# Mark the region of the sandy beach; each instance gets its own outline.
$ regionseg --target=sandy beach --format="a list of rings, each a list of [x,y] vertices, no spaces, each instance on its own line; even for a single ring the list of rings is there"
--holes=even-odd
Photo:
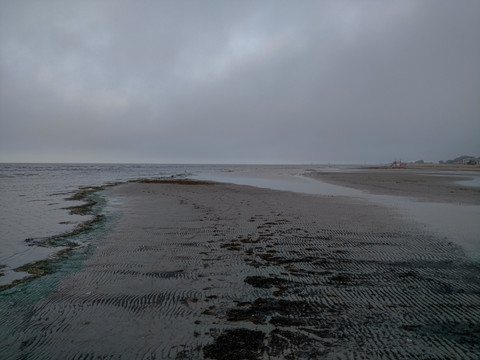
[[[330,172],[312,172],[310,176],[322,181],[358,189],[377,194],[412,197],[424,201],[480,205],[480,187],[467,186],[458,182],[479,177],[480,170],[477,166],[465,167],[444,166],[436,168],[418,165],[408,169],[358,169],[354,171]]]
[[[363,199],[302,194],[228,184],[188,181],[153,182],[120,184],[103,192],[121,218],[112,233],[105,238],[79,271],[63,279],[53,293],[33,306],[25,333],[9,340],[12,345],[6,358],[65,359],[435,359],[472,359],[480,357],[480,264],[467,259],[462,248],[428,232],[419,224],[404,218],[394,211]],[[396,189],[399,195],[417,193],[439,201],[455,199],[478,205],[478,190],[472,189],[450,193],[452,187],[439,179],[426,186],[429,180],[418,174],[405,175],[400,179],[371,173],[368,177],[369,188]],[[368,175],[317,174],[328,181],[361,185]]]

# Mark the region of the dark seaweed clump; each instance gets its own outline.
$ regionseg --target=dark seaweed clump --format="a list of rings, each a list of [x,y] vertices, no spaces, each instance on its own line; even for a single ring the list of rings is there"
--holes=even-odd
[[[45,238],[39,239],[31,238],[24,240],[31,245],[46,247],[66,246],[73,248],[78,246],[76,243],[66,240],[74,236],[89,230],[96,224],[104,220],[104,216],[100,214],[96,214],[94,210],[95,207],[99,202],[93,198],[93,194],[99,191],[103,190],[107,187],[116,185],[118,183],[112,183],[102,186],[95,186],[82,188],[66,199],[68,201],[83,201],[85,204],[64,208],[70,211],[70,215],[79,215],[84,216],[91,215],[92,218],[80,224],[70,231]]]
[[[241,328],[228,330],[216,339],[215,343],[206,346],[202,349],[206,358],[221,360],[255,360],[260,358],[262,352],[265,335],[262,331],[257,331]]]

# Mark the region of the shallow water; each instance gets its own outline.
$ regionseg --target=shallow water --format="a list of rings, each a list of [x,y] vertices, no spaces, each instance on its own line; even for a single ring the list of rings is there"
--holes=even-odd
[[[302,175],[312,170],[323,171],[356,171],[350,167],[335,167],[323,166],[306,168],[294,167],[273,167],[242,168],[238,169],[232,168],[228,171],[220,173],[206,172],[199,174],[199,178],[232,183],[242,185],[247,185],[272,189],[331,196],[344,196],[361,198],[394,209],[404,217],[423,225],[426,230],[434,233],[448,241],[461,246],[469,258],[480,261],[480,206],[448,203],[439,203],[420,201],[407,197],[383,195],[378,195],[348,187],[331,184],[307,177]],[[458,176],[468,178],[461,183],[468,186],[474,186],[479,179],[478,173],[460,172],[444,174],[457,178]],[[434,176],[438,173],[424,172],[425,175]]]
[[[472,178],[468,180],[463,180],[458,182],[458,184],[469,186],[480,187],[480,176],[478,176],[473,178]]]
[[[303,176],[305,172],[314,171],[344,171],[349,167],[332,167],[327,165],[319,166],[278,166],[272,165],[268,166],[233,167],[226,168],[221,171],[216,171],[212,169],[200,172],[194,177],[199,179],[230,183],[241,185],[246,185],[284,191],[290,191],[311,194],[317,194],[337,196],[361,196],[363,191],[318,181],[309,177]]]

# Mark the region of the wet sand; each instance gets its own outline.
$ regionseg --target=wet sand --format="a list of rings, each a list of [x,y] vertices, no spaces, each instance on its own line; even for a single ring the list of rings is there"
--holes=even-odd
[[[356,169],[352,171],[343,171],[329,172],[323,171],[310,173],[309,176],[322,181],[330,183],[349,187],[377,194],[412,197],[424,201],[466,204],[475,205],[480,205],[480,187],[469,186],[458,183],[467,179],[472,179],[480,176],[480,172],[477,168],[473,168],[468,174],[464,169],[463,173],[454,168],[444,168],[436,169],[425,167],[426,168],[408,169]]]
[[[471,359],[480,357],[480,265],[465,258],[462,249],[425,231],[421,225],[401,217],[394,211],[361,199],[302,194],[226,184],[205,184],[129,183],[107,190],[105,194],[116,211],[122,216],[114,232],[104,239],[80,271],[62,280],[54,293],[34,306],[27,331],[21,337],[21,343],[12,339],[11,358],[62,359],[308,359],[364,359],[387,358],[418,359]]]

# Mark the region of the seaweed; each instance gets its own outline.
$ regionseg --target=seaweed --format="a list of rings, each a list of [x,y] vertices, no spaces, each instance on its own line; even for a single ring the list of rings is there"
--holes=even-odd
[[[252,307],[243,309],[241,308],[235,308],[227,310],[227,320],[232,322],[243,321],[251,322],[255,324],[265,324],[265,318],[264,314],[258,313],[256,309]]]
[[[53,273],[57,268],[58,262],[68,257],[70,252],[80,245],[73,243],[69,243],[68,247],[58,252],[52,257],[32,262],[13,269],[13,271],[18,272],[25,272],[29,274],[29,276],[14,281],[8,284],[0,286],[0,291],[10,289],[25,282]]]
[[[214,343],[203,347],[205,358],[220,360],[253,360],[260,359],[264,348],[263,344],[265,336],[265,332],[252,330],[241,328],[226,331],[217,338]]]
[[[82,215],[80,216],[94,215],[91,219],[85,221],[78,225],[73,229],[64,233],[58,234],[41,239],[29,238],[25,240],[31,247],[32,245],[46,247],[69,246],[73,243],[62,241],[66,239],[87,231],[91,229],[93,225],[104,220],[104,215],[94,213],[94,208],[99,202],[91,198],[94,193],[119,184],[120,183],[108,183],[108,184],[101,186],[82,187],[71,196],[64,199],[68,201],[84,201],[84,204],[63,208],[70,211],[70,215]]]
[[[257,298],[253,303],[237,304],[236,308],[229,309],[227,312],[227,320],[232,322],[243,321],[253,322],[255,324],[265,324],[267,318],[272,317],[269,322],[274,325],[283,326],[306,325],[310,316],[317,313],[319,309],[324,308],[324,306],[319,304],[313,304],[301,301],[296,301],[272,298]]]
[[[270,319],[270,323],[273,325],[283,327],[288,327],[305,325],[306,321],[300,318],[298,319],[288,317],[280,316],[275,316]]]
[[[187,185],[212,185],[216,183],[211,181],[197,180],[188,179],[170,178],[159,178],[157,179],[139,179],[128,181],[131,182],[141,183],[154,184],[166,184]]]
[[[247,276],[244,281],[245,282],[257,288],[263,288],[280,287],[285,286],[285,285],[290,283],[290,281],[288,280],[283,279],[275,277],[275,278],[259,276]]]

